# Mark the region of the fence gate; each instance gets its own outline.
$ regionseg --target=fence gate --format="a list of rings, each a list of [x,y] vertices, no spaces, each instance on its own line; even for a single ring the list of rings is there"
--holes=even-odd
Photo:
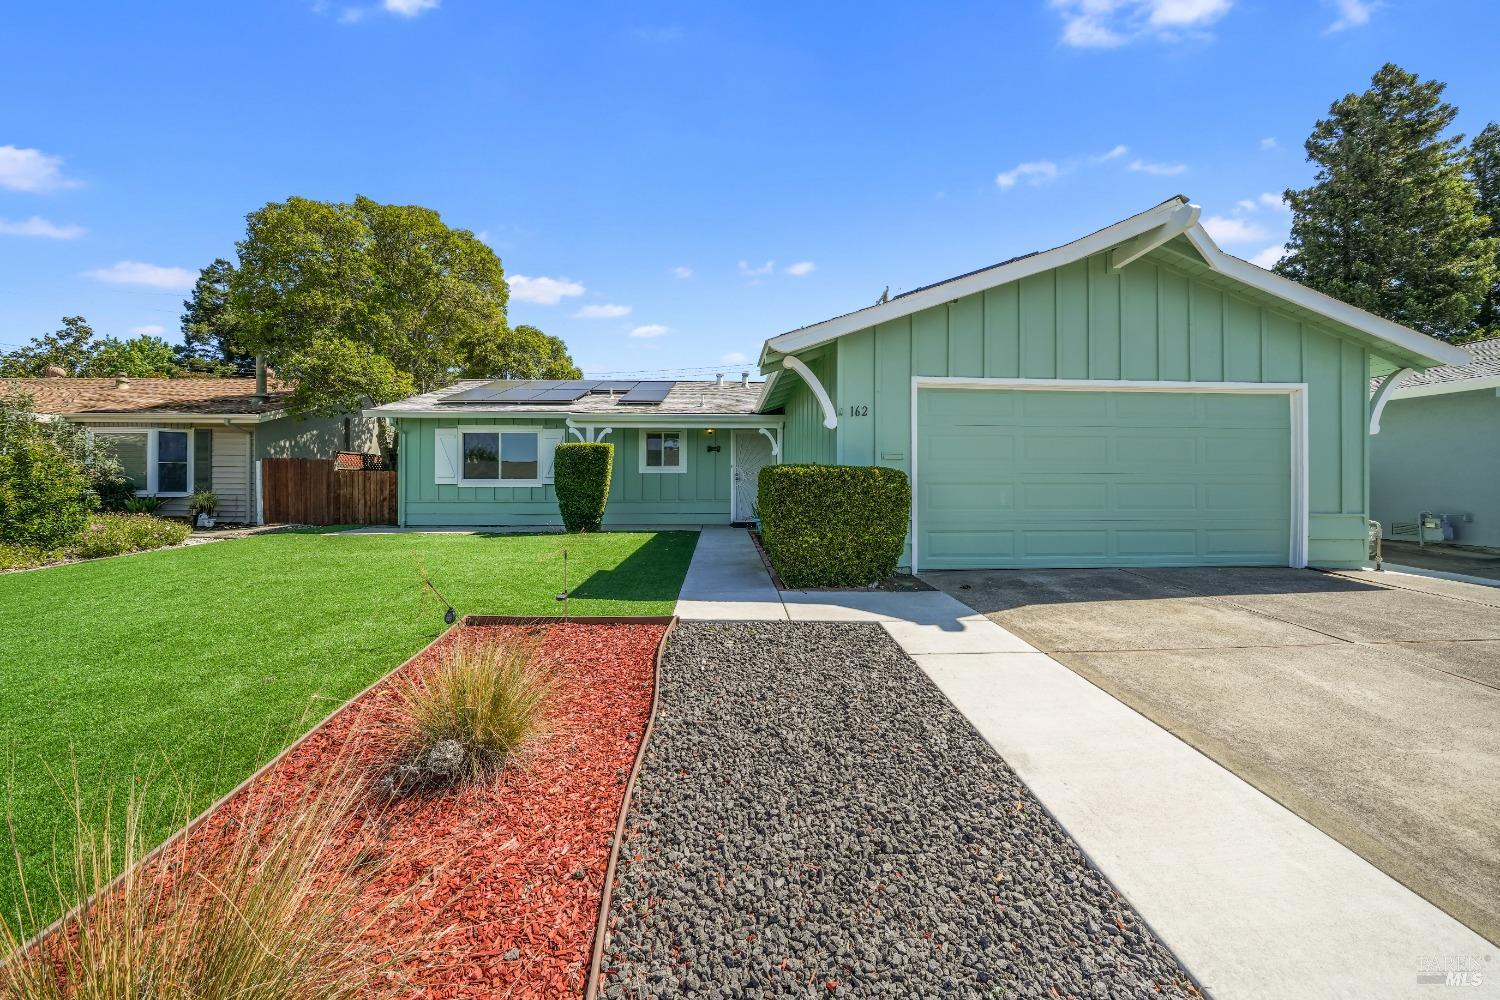
[[[397,517],[397,473],[392,470],[339,469],[335,460],[284,458],[261,460],[264,522],[318,525],[354,524],[359,525],[393,525]]]

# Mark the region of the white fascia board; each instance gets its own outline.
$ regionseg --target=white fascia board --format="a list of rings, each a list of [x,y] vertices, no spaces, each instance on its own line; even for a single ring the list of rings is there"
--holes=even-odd
[[[162,421],[224,425],[256,424],[281,418],[286,414],[282,411],[264,414],[213,414],[160,411],[142,412],[138,411],[112,412],[91,411],[87,413],[67,414],[55,414],[57,418],[77,423],[106,422],[135,422],[147,425]]]
[[[1174,199],[1063,246],[1038,253],[1020,260],[990,268],[833,319],[769,339],[762,350],[763,362],[769,350],[784,354],[797,353],[857,331],[994,287],[1060,267],[1103,251],[1132,238],[1168,224],[1185,203]]]
[[[553,410],[505,410],[466,406],[462,410],[446,407],[438,408],[396,410],[375,408],[362,411],[364,415],[391,418],[433,418],[504,417],[528,419],[544,419],[569,421],[578,426],[618,426],[675,428],[679,427],[762,426],[776,427],[782,425],[783,419],[780,415],[706,413],[660,412],[647,413],[573,412]]]
[[[1430,361],[1433,366],[1469,364],[1473,359],[1467,351],[1363,310],[1221,251],[1202,226],[1196,223],[1184,233],[1210,268],[1231,278],[1343,325],[1354,328],[1388,342],[1412,354]]]
[[[1500,375],[1491,375],[1447,380],[1432,383],[1398,386],[1389,393],[1389,397],[1393,399],[1411,398],[1490,389],[1500,390]]]

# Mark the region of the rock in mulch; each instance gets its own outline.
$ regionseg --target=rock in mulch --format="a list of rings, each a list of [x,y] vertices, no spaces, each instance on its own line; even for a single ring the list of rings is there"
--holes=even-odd
[[[682,623],[670,638],[663,673],[660,711],[634,799],[613,895],[605,997],[970,997],[1003,998],[1185,997],[1196,995],[1186,973],[1019,780],[880,627],[870,623]]]

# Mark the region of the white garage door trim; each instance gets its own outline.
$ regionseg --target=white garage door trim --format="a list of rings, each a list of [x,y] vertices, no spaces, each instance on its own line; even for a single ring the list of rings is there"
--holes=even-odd
[[[1290,451],[1291,513],[1288,565],[1294,568],[1306,568],[1309,531],[1307,383],[1267,383],[1223,382],[982,378],[955,376],[913,376],[911,394],[911,563],[913,572],[920,571],[918,482],[919,470],[919,418],[918,395],[922,388],[1064,391],[1120,391],[1286,395],[1289,401],[1291,446]]]

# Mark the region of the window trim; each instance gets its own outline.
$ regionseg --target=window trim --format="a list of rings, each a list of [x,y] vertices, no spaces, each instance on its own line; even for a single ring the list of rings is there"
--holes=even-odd
[[[680,428],[641,428],[639,432],[638,467],[641,474],[655,475],[660,474],[686,474],[688,467],[688,461],[690,434],[688,429]],[[678,436],[680,444],[678,452],[680,462],[675,466],[649,467],[646,462],[647,450],[647,437],[652,434],[665,435],[673,434]]]
[[[147,454],[146,463],[147,471],[145,488],[136,490],[134,495],[167,498],[184,498],[192,496],[195,477],[195,467],[194,428],[154,427],[110,427],[91,429],[91,435],[96,436],[147,435]],[[184,433],[188,438],[186,453],[186,477],[187,491],[159,491],[158,435],[164,433]]]
[[[457,486],[464,487],[493,488],[497,487],[514,488],[540,487],[547,484],[543,476],[545,465],[542,453],[542,435],[547,428],[536,426],[504,425],[459,425],[456,429],[458,434],[457,465]],[[464,437],[468,434],[488,434],[525,433],[533,435],[536,440],[536,454],[537,476],[531,479],[470,479],[465,476],[465,454]]]

